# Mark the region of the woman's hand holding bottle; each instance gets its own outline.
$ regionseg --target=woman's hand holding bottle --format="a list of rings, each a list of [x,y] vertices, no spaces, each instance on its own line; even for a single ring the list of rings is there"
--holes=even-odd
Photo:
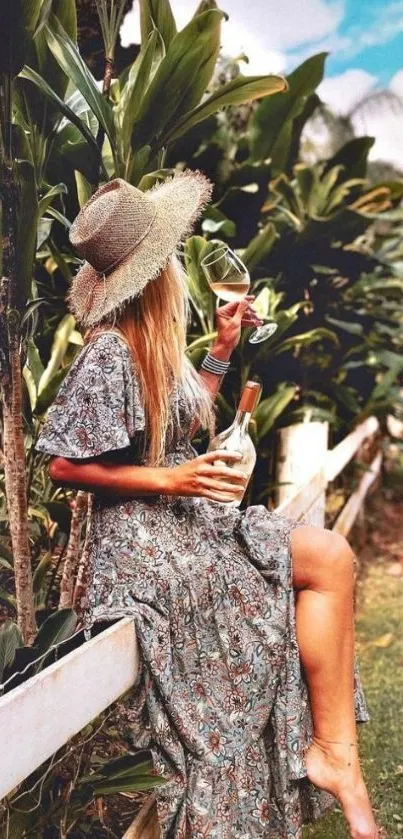
[[[225,502],[234,501],[245,488],[247,480],[246,476],[240,471],[236,469],[236,462],[242,458],[238,453],[226,451],[215,451],[204,454],[173,468],[166,470],[166,487],[163,494],[179,496],[189,496],[204,497],[214,501]],[[219,458],[220,464],[214,465],[214,462]],[[226,462],[235,466],[226,466]]]

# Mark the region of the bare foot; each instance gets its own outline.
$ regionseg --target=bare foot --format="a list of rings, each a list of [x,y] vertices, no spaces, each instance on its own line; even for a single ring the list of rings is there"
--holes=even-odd
[[[331,793],[339,802],[348,824],[352,839],[379,839],[380,835],[376,824],[358,759],[357,747],[348,744],[338,745],[326,743],[318,738],[314,738],[306,757],[307,774],[310,781],[316,786]]]

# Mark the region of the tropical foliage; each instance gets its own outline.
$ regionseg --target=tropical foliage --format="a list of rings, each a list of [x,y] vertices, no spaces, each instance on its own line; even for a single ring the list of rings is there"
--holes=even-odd
[[[186,241],[183,254],[192,306],[188,355],[197,366],[214,337],[214,299],[201,270],[201,260],[218,238],[237,250],[250,270],[260,314],[277,322],[278,330],[269,342],[253,346],[243,336],[218,400],[217,423],[221,426],[231,420],[243,381],[253,376],[263,383],[263,396],[251,426],[259,457],[248,501],[272,501],[276,429],[309,418],[329,421],[334,438],[372,412],[383,418],[401,404],[403,321],[402,315],[403,259],[401,244],[403,181],[368,182],[368,157],[373,138],[352,138],[331,158],[308,165],[300,156],[304,127],[321,106],[316,90],[324,75],[326,54],[313,55],[287,77],[242,75],[239,65],[219,58],[220,28],[224,15],[213,0],[202,0],[186,28],[178,31],[168,0],[140,0],[142,43],[136,58],[118,77],[113,70],[117,34],[124,9],[124,0],[96,0],[106,57],[104,79],[97,82],[77,50],[76,0],[16,0],[12,5],[0,0],[0,141],[3,279],[0,284],[0,377],[3,423],[4,473],[1,477],[0,530],[1,603],[18,624],[6,623],[0,638],[0,657],[7,680],[20,671],[22,640],[36,652],[39,638],[48,632],[49,615],[61,605],[58,615],[75,623],[70,608],[83,544],[86,496],[54,487],[47,474],[46,458],[33,452],[40,425],[84,339],[66,308],[65,297],[78,261],[68,242],[68,229],[76,213],[101,182],[119,175],[144,190],[185,166],[202,169],[215,183],[214,197],[195,236]],[[126,778],[127,783],[148,784],[149,768],[89,765],[90,780],[81,779],[65,813],[56,807],[49,824],[46,808],[35,813],[34,832],[63,818],[72,822],[93,797],[118,788],[115,776]],[[21,815],[13,824],[14,836],[24,836],[28,824]],[[43,799],[52,798],[52,773],[49,769]],[[31,809],[28,783],[25,804]]]

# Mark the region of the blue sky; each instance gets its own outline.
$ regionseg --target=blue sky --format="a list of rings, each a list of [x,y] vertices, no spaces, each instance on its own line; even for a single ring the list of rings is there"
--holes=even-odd
[[[335,75],[353,65],[361,68],[372,74],[376,75],[382,85],[388,85],[393,76],[403,67],[403,3],[389,2],[382,0],[346,0],[344,16],[339,27],[340,35],[345,38],[353,37],[357,30],[363,41],[366,35],[373,34],[375,39],[378,33],[379,42],[368,46],[362,45],[361,49],[353,56],[344,54],[342,48],[328,58],[328,74]],[[382,27],[382,37],[378,31]]]
[[[319,91],[323,100],[337,113],[347,113],[363,97],[379,89],[390,89],[403,99],[403,0],[280,0],[219,0],[219,6],[227,12],[229,19],[222,27],[223,52],[235,56],[243,52],[249,56],[249,65],[245,65],[244,74],[286,73],[296,67],[301,61],[319,51],[329,51],[326,69],[326,79]],[[372,156],[403,164],[403,110],[399,113],[366,114],[365,123],[356,127],[359,133],[371,133],[378,139]],[[122,40],[124,44],[139,42],[138,0],[134,0],[133,9],[127,16],[122,29]],[[198,0],[170,0],[179,29],[186,24],[198,4]]]

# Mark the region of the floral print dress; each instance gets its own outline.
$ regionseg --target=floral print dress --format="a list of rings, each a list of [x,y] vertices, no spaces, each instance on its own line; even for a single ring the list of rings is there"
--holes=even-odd
[[[257,505],[243,511],[199,498],[156,496],[119,498],[93,493],[86,545],[90,567],[87,622],[133,615],[141,653],[141,667],[126,710],[136,748],[150,748],[155,769],[169,780],[157,790],[157,810],[163,839],[301,839],[303,823],[311,822],[334,804],[334,798],[316,789],[307,779],[304,758],[313,731],[306,685],[302,674],[296,632],[289,533],[298,524]],[[74,362],[49,413],[37,445],[38,451],[73,459],[92,458],[113,450],[116,462],[142,464],[145,423],[138,381],[127,345],[117,333],[108,330],[84,347]],[[167,456],[167,465],[177,465],[196,454],[189,441],[193,407],[186,404],[182,393],[176,391],[172,407],[177,428]],[[369,719],[357,668],[355,694],[357,721]]]

